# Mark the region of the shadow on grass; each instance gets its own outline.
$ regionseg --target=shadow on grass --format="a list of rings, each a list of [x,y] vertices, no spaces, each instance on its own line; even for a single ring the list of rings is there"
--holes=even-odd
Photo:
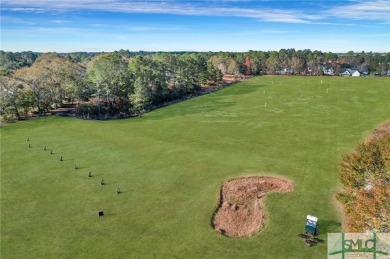
[[[76,170],[75,168],[76,171],[79,170],[87,169],[89,167],[83,166],[77,166]]]
[[[118,195],[129,193],[133,192],[135,190],[130,190],[122,191],[122,189]]]
[[[236,104],[236,102],[222,100],[224,99],[220,97],[208,96],[201,99],[191,99],[186,102],[192,102],[191,106],[183,103],[179,103],[172,106],[168,106],[156,109],[156,111],[148,114],[148,116],[142,117],[142,120],[159,120],[167,118],[187,116],[188,115],[192,115],[206,113],[213,111],[218,111],[224,108],[230,107]]]
[[[119,193],[117,187],[114,191],[113,189],[113,193],[115,190],[115,195],[118,196],[125,195],[130,193],[134,191],[135,190],[128,190],[122,191],[124,190],[119,190]]]
[[[225,90],[218,93],[218,95],[223,97],[226,96],[235,96],[248,94],[256,92],[260,89],[264,87],[266,85],[258,84],[255,85],[250,82],[245,81],[233,86],[232,86]]]
[[[101,176],[105,175],[102,173],[94,174],[92,173],[91,177],[88,178],[93,179],[95,176],[95,178]],[[88,175],[87,174],[87,176],[88,176]]]
[[[332,233],[336,233],[340,231],[340,229],[341,223],[337,221],[331,220],[330,221],[322,219],[318,219],[318,223],[320,230],[320,234]]]
[[[265,85],[258,84],[254,85],[249,82],[241,82],[241,83],[229,86],[215,92],[207,94],[197,97],[189,99],[183,102],[177,103],[174,105],[167,106],[156,109],[156,112],[151,113],[147,116],[143,117],[143,120],[156,120],[163,119],[167,117],[171,118],[172,117],[191,115],[218,111],[236,104],[236,102],[230,100],[226,100],[226,97],[242,95],[249,94],[256,92],[261,88],[265,87]],[[189,103],[187,102],[191,102],[191,105],[185,105]]]
[[[117,214],[113,213],[107,213],[107,212],[103,210],[104,214],[105,215],[101,216],[97,215],[99,219],[104,219],[106,217],[114,216]]]
[[[217,232],[216,227],[214,223],[216,215],[218,211],[222,206],[223,197],[222,192],[223,189],[221,188],[224,186],[221,186],[219,192],[219,199],[218,204],[214,209],[213,213],[210,219],[210,224],[212,228]],[[221,231],[220,234],[224,236],[226,236],[224,231]]]

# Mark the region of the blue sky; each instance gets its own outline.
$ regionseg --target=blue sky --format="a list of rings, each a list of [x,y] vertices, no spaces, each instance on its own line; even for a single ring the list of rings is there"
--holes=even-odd
[[[301,1],[247,0],[195,0],[189,1],[169,0],[161,1],[155,0],[133,1],[125,0],[2,0],[1,9],[1,49],[7,51],[71,52],[82,51],[111,51],[123,49],[153,51],[237,51],[260,50],[278,50],[282,48],[306,49],[337,52],[359,51],[390,52],[390,0],[375,0],[371,1],[361,0],[325,1],[305,0]]]

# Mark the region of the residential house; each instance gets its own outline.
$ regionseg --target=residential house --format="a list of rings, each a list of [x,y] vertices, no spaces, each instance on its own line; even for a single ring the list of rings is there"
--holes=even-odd
[[[355,77],[360,77],[361,76],[360,72],[356,70],[356,71],[353,72],[352,76]]]
[[[326,75],[333,76],[335,71],[334,70],[332,67],[324,67],[322,68],[324,75]]]
[[[294,71],[292,71],[294,70],[288,67],[283,69],[280,71],[281,76],[282,75],[289,75],[293,74]]]
[[[345,69],[340,69],[340,76],[360,76],[360,72],[356,69],[352,69],[346,68],[348,69],[343,68]]]

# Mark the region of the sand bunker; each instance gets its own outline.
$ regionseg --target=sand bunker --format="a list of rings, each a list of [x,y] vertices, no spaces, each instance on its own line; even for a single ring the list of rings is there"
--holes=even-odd
[[[265,216],[263,210],[263,197],[269,192],[289,192],[293,190],[294,186],[290,181],[280,178],[264,176],[254,176],[250,177],[245,177],[236,179],[232,179],[224,183],[221,189],[219,207],[213,219],[213,227],[220,233],[232,237],[244,237],[249,236],[259,231],[263,226],[265,222]]]

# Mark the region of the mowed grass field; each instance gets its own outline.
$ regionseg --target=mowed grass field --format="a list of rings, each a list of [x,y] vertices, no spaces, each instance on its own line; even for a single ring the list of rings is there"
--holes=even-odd
[[[340,232],[342,217],[334,203],[334,194],[340,186],[337,179],[338,164],[343,154],[349,152],[382,122],[390,119],[390,78],[290,77],[267,77],[254,78],[226,88],[217,92],[153,111],[140,118],[108,121],[91,121],[58,117],[43,118],[7,125],[1,129],[1,258],[326,258],[326,243],[310,248],[297,236],[304,231],[306,214],[320,217],[321,239],[326,239],[326,232]],[[288,193],[275,193],[267,196],[265,202],[267,219],[265,227],[254,236],[238,239],[222,236],[214,231],[211,225],[211,219],[218,202],[220,186],[226,179],[247,175],[273,175],[285,177],[295,182],[295,191]],[[104,218],[97,217],[100,210],[105,212]],[[107,183],[103,186],[99,185],[102,178]],[[123,193],[116,194],[118,185]],[[74,170],[75,162],[80,169]],[[93,177],[87,177],[90,170]],[[59,161],[62,154],[64,161]]]

